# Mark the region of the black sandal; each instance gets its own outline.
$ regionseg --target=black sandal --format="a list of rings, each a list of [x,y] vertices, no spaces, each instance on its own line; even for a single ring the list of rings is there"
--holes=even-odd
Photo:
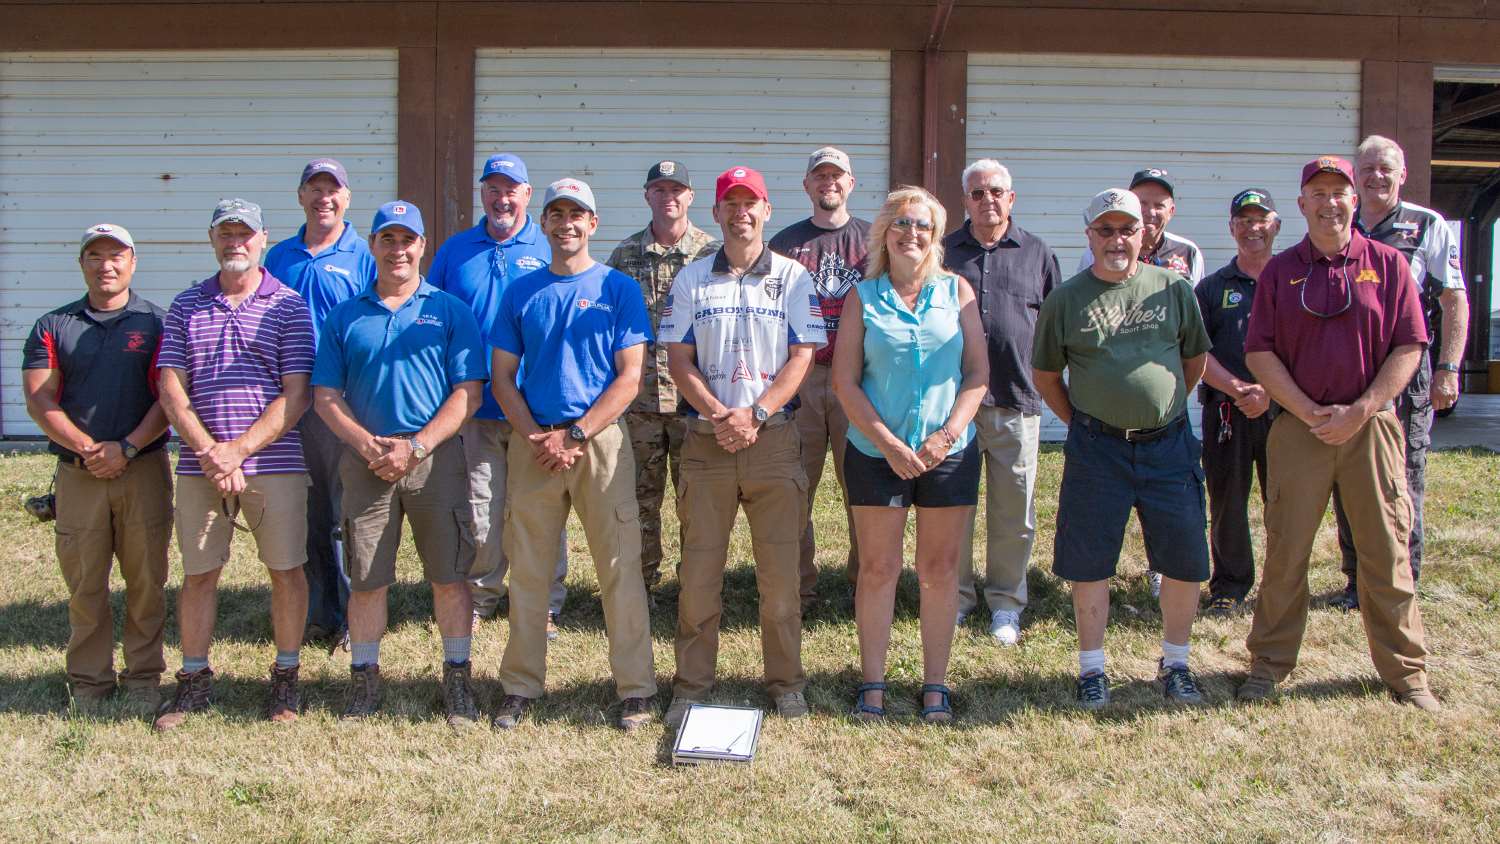
[[[953,722],[954,718],[951,702],[951,690],[946,685],[938,684],[924,684],[921,688],[921,696],[919,696],[920,715],[923,721],[930,724],[948,724]],[[922,705],[927,693],[938,693],[941,697],[941,703],[931,706]]]
[[[865,694],[870,691],[879,691],[883,693],[887,691],[887,683],[883,682],[863,683],[857,688],[855,704],[850,713],[851,717],[859,721],[872,722],[884,719],[886,715],[886,710],[883,706],[879,707],[870,705],[865,702]]]

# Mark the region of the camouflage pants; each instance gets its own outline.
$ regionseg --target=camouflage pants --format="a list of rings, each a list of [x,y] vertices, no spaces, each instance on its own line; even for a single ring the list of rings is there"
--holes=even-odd
[[[661,507],[669,473],[674,490],[678,488],[680,468],[680,455],[686,429],[685,419],[675,414],[642,412],[631,412],[625,415],[637,471],[636,490],[642,538],[642,572],[649,589],[661,581],[662,541]]]

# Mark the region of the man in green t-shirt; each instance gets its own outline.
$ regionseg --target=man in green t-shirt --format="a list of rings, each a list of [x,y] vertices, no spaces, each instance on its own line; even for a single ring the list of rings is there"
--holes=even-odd
[[[1190,282],[1172,271],[1139,263],[1142,235],[1140,201],[1126,189],[1110,189],[1095,195],[1084,216],[1093,265],[1055,289],[1043,302],[1037,324],[1033,352],[1034,382],[1043,399],[1069,428],[1058,511],[1053,571],[1071,584],[1079,646],[1078,703],[1089,710],[1107,706],[1110,697],[1103,644],[1109,609],[1109,578],[1114,576],[1129,514],[1134,508],[1141,524],[1150,570],[1163,576],[1160,600],[1163,622],[1162,656],[1157,678],[1168,701],[1197,704],[1204,700],[1188,664],[1190,634],[1202,582],[1209,576],[1201,449],[1185,414],[1186,397],[1202,375],[1211,345]]]

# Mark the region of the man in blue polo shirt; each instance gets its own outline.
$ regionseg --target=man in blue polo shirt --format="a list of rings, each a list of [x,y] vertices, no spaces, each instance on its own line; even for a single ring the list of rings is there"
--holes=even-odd
[[[322,332],[313,380],[317,412],[346,446],[340,461],[346,541],[352,589],[349,605],[352,679],[344,717],[373,715],[379,703],[379,644],[386,625],[387,591],[395,579],[402,514],[409,519],[426,578],[432,583],[435,618],[443,639],[443,698],[448,723],[455,728],[477,723],[478,712],[469,683],[470,605],[467,579],[474,551],[462,445],[452,438],[478,406],[485,373],[477,324],[463,303],[424,282],[419,268],[426,241],[420,211],[410,203],[398,201],[381,206],[372,224],[371,245],[379,269],[376,284],[331,311]]]
[[[430,268],[429,283],[454,295],[471,307],[484,337],[492,333],[499,311],[501,297],[513,280],[549,265],[553,252],[535,221],[526,212],[533,191],[525,163],[515,155],[499,154],[489,156],[480,174],[480,196],[484,219],[474,227],[454,235],[440,247]],[[470,580],[475,621],[494,617],[500,600],[505,597],[508,562],[502,548],[502,507],[506,496],[507,446],[512,428],[490,390],[486,390],[480,409],[462,430],[478,549]],[[548,638],[557,637],[556,619],[565,599],[566,549],[564,532],[559,538],[555,575],[549,591]]]
[[[547,597],[552,571],[549,555],[572,507],[583,524],[597,573],[610,647],[610,664],[622,705],[617,724],[629,732],[651,721],[650,701],[656,691],[645,583],[641,569],[641,536],[632,445],[622,416],[639,392],[647,344],[651,341],[650,316],[635,280],[592,259],[587,243],[599,224],[592,190],[577,179],[563,179],[548,186],[543,209],[544,228],[554,253],[550,267],[525,276],[506,290],[489,342],[492,346],[492,389],[512,424],[504,533],[505,552],[512,564],[509,616],[510,632],[499,675],[506,694],[493,717],[496,728],[513,729],[545,687]]]
[[[373,284],[376,276],[375,263],[368,246],[345,217],[351,197],[347,173],[341,163],[331,158],[317,158],[304,165],[296,196],[307,220],[295,236],[282,240],[269,250],[264,261],[266,269],[302,296],[309,303],[315,339],[331,309]],[[330,640],[335,643],[343,638],[349,583],[336,551],[335,530],[339,520],[338,460],[343,447],[317,413],[306,413],[298,424],[311,484],[308,488],[307,562],[304,568],[310,590],[305,641]]]

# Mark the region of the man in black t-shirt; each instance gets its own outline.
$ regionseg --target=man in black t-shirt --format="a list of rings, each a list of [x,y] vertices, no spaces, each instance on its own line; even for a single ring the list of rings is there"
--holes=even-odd
[[[835,147],[822,147],[810,155],[803,184],[813,204],[811,216],[782,230],[768,242],[772,250],[800,262],[813,278],[825,322],[828,344],[816,352],[815,360],[799,390],[796,420],[801,438],[803,466],[808,478],[809,511],[801,542],[799,563],[801,600],[804,615],[815,603],[816,568],[812,508],[828,451],[832,447],[836,475],[842,495],[845,491],[842,465],[849,422],[833,392],[829,373],[838,326],[847,292],[863,277],[870,222],[850,215],[847,203],[856,183],[848,155]],[[852,585],[858,576],[858,553],[852,517],[844,497],[848,535],[847,578]]]
[[[56,478],[56,554],[69,591],[70,636],[65,657],[71,702],[78,711],[93,712],[116,690],[109,580],[113,556],[118,556],[126,587],[124,645],[125,670],[119,677],[130,710],[149,717],[159,703],[159,677],[164,670],[163,639],[168,544],[172,523],[172,485],[165,445],[168,421],[156,398],[156,359],[163,328],[164,311],[129,290],[136,263],[133,238],[123,227],[100,223],[83,232],[79,259],[88,295],[40,317],[24,344],[23,385],[28,412],[50,440],[49,451],[59,457]]]

